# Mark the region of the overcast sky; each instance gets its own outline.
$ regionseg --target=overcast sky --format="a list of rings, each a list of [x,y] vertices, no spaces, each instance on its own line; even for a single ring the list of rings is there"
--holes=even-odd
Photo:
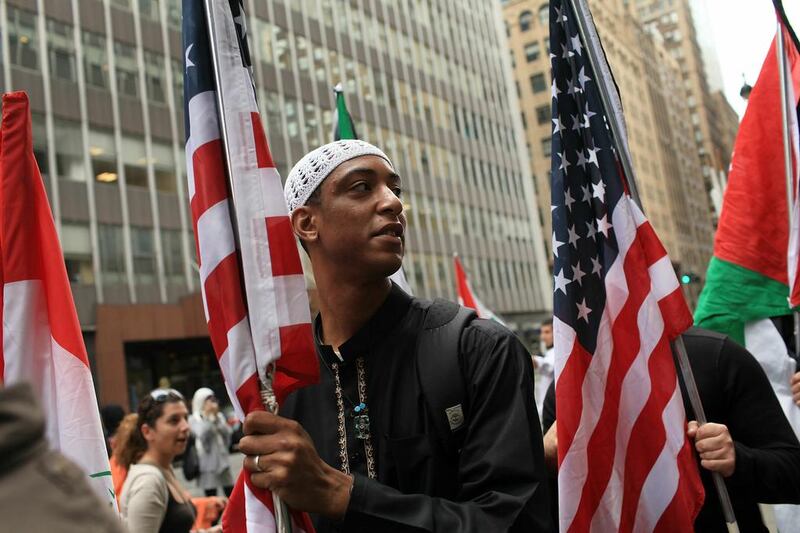
[[[705,10],[705,21],[697,20],[699,41],[712,43],[718,58],[725,93],[729,101],[739,114],[743,114],[746,104],[739,96],[739,91],[742,85],[742,73],[749,84],[754,84],[776,30],[776,23],[772,2],[768,0],[694,0],[700,8]],[[783,0],[790,22],[797,32],[800,28],[800,3],[796,0]]]

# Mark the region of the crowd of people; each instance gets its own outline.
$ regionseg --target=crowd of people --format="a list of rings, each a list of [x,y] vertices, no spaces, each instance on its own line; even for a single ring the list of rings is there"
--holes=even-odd
[[[320,306],[313,329],[320,366],[320,382],[289,394],[278,416],[261,410],[245,417],[239,449],[254,486],[271,490],[292,508],[310,513],[318,533],[343,531],[546,532],[557,531],[556,422],[553,379],[552,323],[542,324],[542,356],[532,362],[529,350],[503,325],[464,313],[457,306],[412,297],[388,279],[400,267],[405,248],[406,221],[401,196],[402,180],[388,156],[375,146],[358,140],[332,142],[307,154],[289,173],[284,190],[292,227],[311,261]],[[131,533],[221,531],[215,523],[233,483],[228,459],[231,431],[210,388],[195,391],[190,412],[186,398],[175,389],[159,388],[144,397],[134,413],[126,416],[117,408],[103,408],[122,522]],[[800,503],[800,445],[757,361],[743,348],[724,336],[695,329],[685,335],[686,346],[709,421],[702,426],[689,422],[687,433],[694,445],[707,497],[694,528],[698,531],[727,531],[709,474],[716,471],[725,478],[742,531],[766,531],[757,503]],[[198,461],[197,482],[205,497],[192,499],[172,468],[192,440]],[[793,397],[800,409],[800,372],[791,381]],[[690,404],[685,404],[688,420],[695,418]],[[0,416],[9,404],[0,399]]]
[[[229,459],[233,429],[220,409],[220,403],[210,388],[202,387],[194,393],[189,414],[186,398],[173,388],[157,388],[141,400],[135,413],[126,415],[120,406],[110,405],[102,408],[101,412],[110,458],[112,477],[121,515],[129,533],[173,532],[177,533],[193,531],[211,533],[222,531],[217,523],[234,486]],[[180,480],[194,480],[204,496],[193,497]],[[173,466],[177,461],[183,465],[183,476],[178,476]]]

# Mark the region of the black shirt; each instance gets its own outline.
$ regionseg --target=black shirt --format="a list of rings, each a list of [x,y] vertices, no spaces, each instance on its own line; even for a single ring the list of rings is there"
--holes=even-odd
[[[800,503],[800,445],[779,404],[766,375],[756,359],[744,348],[723,335],[698,328],[692,328],[683,335],[685,345],[707,420],[726,425],[734,441],[736,462],[734,474],[725,480],[729,492],[739,528],[743,532],[766,532],[757,503]],[[698,458],[698,465],[705,492],[705,502],[695,522],[696,532],[728,532],[710,472],[700,466]],[[543,418],[545,430],[551,426],[555,418],[555,394],[552,386],[544,401]],[[682,376],[678,373],[687,420],[695,420],[695,415],[688,399]]]
[[[340,347],[341,361],[330,346],[321,344],[319,316],[315,324],[317,348],[321,363],[320,383],[291,394],[283,404],[280,414],[299,421],[310,435],[322,459],[334,467],[341,468],[338,434],[337,411],[332,365],[338,363],[345,408],[347,451],[355,482],[345,520],[336,524],[320,516],[312,517],[318,532],[347,531],[535,532],[552,530],[549,514],[541,434],[533,396],[533,377],[528,352],[510,332],[494,322],[476,319],[462,331],[459,354],[462,375],[442,378],[463,380],[468,395],[467,430],[463,447],[458,457],[446,453],[440,445],[416,375],[416,345],[428,302],[412,298],[395,286],[386,300],[365,326]],[[356,361],[359,356],[365,359],[366,397],[378,479],[368,479],[363,442],[354,437],[353,409],[358,403]]]

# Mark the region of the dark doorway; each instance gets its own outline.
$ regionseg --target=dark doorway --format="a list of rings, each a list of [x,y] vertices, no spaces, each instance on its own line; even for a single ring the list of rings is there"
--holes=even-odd
[[[219,367],[210,340],[206,337],[169,340],[126,342],[124,346],[131,409],[135,411],[141,398],[152,390],[166,384],[182,393],[186,398],[190,408],[192,396],[199,387],[210,387],[224,407],[230,405]]]

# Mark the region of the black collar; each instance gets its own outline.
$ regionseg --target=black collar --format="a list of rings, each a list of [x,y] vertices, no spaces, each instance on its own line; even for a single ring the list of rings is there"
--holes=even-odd
[[[345,365],[352,363],[358,357],[367,357],[376,345],[387,338],[389,333],[398,326],[410,307],[413,298],[393,283],[389,294],[379,308],[361,329],[340,346],[341,360],[335,353],[332,346],[323,343],[321,313],[316,316],[314,327],[314,337],[317,348],[326,365],[337,363]]]

